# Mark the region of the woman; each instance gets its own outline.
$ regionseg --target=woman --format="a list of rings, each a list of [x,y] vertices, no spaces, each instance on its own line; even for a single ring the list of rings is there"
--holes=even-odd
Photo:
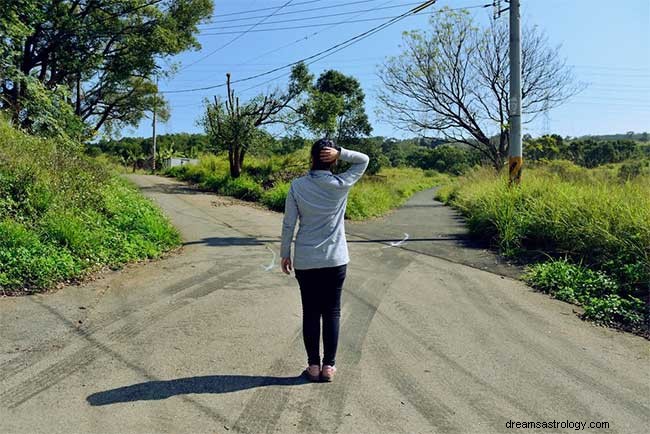
[[[335,360],[338,341],[340,314],[340,297],[349,259],[344,227],[344,217],[349,189],[361,178],[370,161],[367,155],[336,146],[331,140],[321,139],[312,145],[311,154],[312,166],[308,174],[293,181],[286,199],[282,233],[281,256],[282,271],[288,275],[293,268],[300,287],[303,312],[303,337],[308,359],[308,366],[305,373],[311,381],[332,381],[335,371]],[[350,169],[339,175],[332,174],[331,169],[338,159],[352,163]],[[322,369],[319,349],[321,316],[323,323],[323,341],[324,353]],[[300,223],[295,242],[294,263],[291,259],[291,245],[298,216]]]

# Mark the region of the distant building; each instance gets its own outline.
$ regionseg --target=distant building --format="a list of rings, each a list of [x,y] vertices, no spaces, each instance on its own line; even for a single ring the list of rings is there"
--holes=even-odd
[[[173,157],[168,159],[162,160],[162,166],[165,168],[180,166],[191,164],[198,164],[199,159],[195,159],[180,157]]]

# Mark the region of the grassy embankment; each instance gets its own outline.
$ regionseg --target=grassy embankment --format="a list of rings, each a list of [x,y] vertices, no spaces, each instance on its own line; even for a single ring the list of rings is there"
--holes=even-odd
[[[14,129],[0,118],[0,292],[6,294],[28,293],[48,289],[61,282],[73,281],[105,266],[117,267],[131,261],[155,257],[180,243],[180,236],[157,208],[133,187],[97,162],[84,156],[82,146],[66,141],[48,140],[27,135]]]
[[[307,150],[301,150],[287,156],[274,156],[266,158],[247,157],[244,171],[238,179],[232,179],[229,175],[227,157],[207,155],[202,157],[197,165],[177,167],[165,171],[166,175],[198,184],[202,188],[246,200],[261,203],[273,210],[282,211],[291,180],[305,174],[308,169],[308,157]],[[449,177],[433,171],[425,171],[414,168],[385,168],[374,176],[366,175],[350,192],[346,215],[347,219],[358,220],[380,216],[403,203],[415,192],[438,185]]]
[[[603,324],[621,326],[630,330],[647,332],[650,283],[650,176],[647,172],[635,173],[633,180],[626,172],[625,166],[584,169],[567,162],[560,161],[527,169],[521,185],[513,189],[507,185],[506,174],[498,176],[490,169],[476,170],[439,190],[439,198],[457,208],[467,217],[471,232],[492,242],[507,256],[546,256],[547,260],[531,266],[524,278],[533,286],[558,298],[584,307],[584,317]]]

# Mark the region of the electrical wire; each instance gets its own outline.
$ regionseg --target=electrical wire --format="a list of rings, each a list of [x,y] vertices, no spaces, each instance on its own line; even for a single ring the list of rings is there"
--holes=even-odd
[[[339,8],[358,4],[369,3],[379,0],[358,0],[342,3],[338,3],[334,5],[322,6],[315,8],[284,12],[280,14],[275,14],[279,16],[295,14],[305,12],[318,11],[316,10]],[[254,10],[242,11],[225,14],[213,15],[214,18],[219,18],[229,16],[241,15],[249,13],[258,12],[275,9],[275,7],[270,7]],[[308,1],[295,3],[291,5],[292,7],[307,4],[317,3],[322,0],[312,0]],[[247,19],[261,18],[262,16],[244,18]],[[240,19],[232,19],[229,21],[242,20]],[[210,23],[206,23],[206,25],[210,25],[215,22]]]
[[[388,6],[381,6],[369,9],[355,10],[330,14],[321,15],[305,17],[301,17],[274,21],[270,22],[265,22],[264,25],[268,25],[277,24],[315,19],[334,17],[340,16],[351,15],[358,13],[370,12],[375,11],[401,8],[420,4],[422,2],[412,2],[406,3]],[[238,24],[231,26],[223,26],[202,28],[201,31],[206,30],[215,30],[230,28],[236,28],[248,26],[250,24]],[[244,19],[221,21],[224,23],[230,23],[236,21],[248,20],[252,18],[242,18]]]
[[[265,85],[285,76],[289,74],[289,72],[285,72],[282,74],[274,77],[261,83],[255,85],[243,90],[242,93],[244,93],[248,91]],[[314,64],[321,60],[346,48],[353,44],[351,43],[346,45],[336,49],[336,50],[320,58],[306,63],[308,65]],[[481,8],[486,7],[486,5],[476,5],[472,6],[445,10],[456,10],[476,8]],[[370,36],[375,33],[383,29],[380,29],[367,36]],[[491,4],[487,5],[487,6],[491,6]],[[443,11],[437,11],[439,13]],[[413,14],[409,16],[416,15]]]
[[[275,9],[273,13],[269,14],[256,23],[252,25],[249,29],[239,34],[226,43],[220,46],[216,49],[212,51],[198,59],[179,69],[179,72],[185,70],[194,65],[202,61],[218,52],[223,49],[227,47],[250,32],[256,27],[261,24],[267,19],[271,18],[273,16],[278,12],[292,3],[293,0],[289,0],[279,7]]]
[[[230,13],[218,14],[213,14],[213,17],[217,17],[217,18],[221,17],[230,16],[240,15],[250,13],[266,11],[275,9],[277,7],[266,7],[268,8],[263,8],[244,11],[239,11]],[[322,0],[309,0],[311,1],[306,1],[294,3],[292,5],[293,7],[306,4],[314,4]],[[372,0],[364,0],[367,1],[374,1]]]
[[[410,15],[417,13],[434,4],[436,0],[428,0],[420,5],[392,19],[370,29],[331,47],[316,53],[312,55],[271,70],[259,74],[232,81],[233,84],[248,81],[268,75],[272,74],[276,72],[296,65],[302,62],[310,61],[319,57],[324,58],[339,51],[384,29]],[[227,84],[224,83],[215,85],[188,89],[161,91],[161,93],[181,93],[199,91],[223,87]]]
[[[332,26],[344,23],[339,21],[340,22],[336,22],[316,23],[307,25],[295,26],[280,27],[268,29],[264,29],[252,30],[251,33],[259,33],[277,31],[300,29],[317,27],[328,26]],[[379,21],[399,17],[397,16],[388,16],[384,17],[380,17],[374,18],[353,20],[345,21],[345,23],[357,23]],[[236,31],[229,31],[225,32],[204,33],[199,36],[212,36],[229,35],[238,34],[242,32]]]
[[[240,66],[249,64],[260,59],[276,52],[280,51],[289,47],[305,41],[319,34],[337,27],[342,24],[347,24],[348,22],[366,14],[365,11],[356,14],[348,20],[344,21],[312,33],[302,37],[289,43],[268,51],[247,60],[241,64],[234,66]],[[381,7],[391,2],[393,0],[389,0],[379,6]],[[357,61],[366,59],[354,59]]]

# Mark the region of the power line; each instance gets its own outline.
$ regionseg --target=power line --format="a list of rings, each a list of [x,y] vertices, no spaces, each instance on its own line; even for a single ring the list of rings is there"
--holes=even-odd
[[[252,25],[249,29],[239,34],[226,43],[202,57],[191,63],[179,69],[179,72],[188,68],[195,64],[200,62],[211,56],[221,50],[227,47],[248,33],[252,31],[257,26],[261,24],[265,21],[290,4],[294,0],[289,0],[277,8],[276,8],[274,12],[266,16],[256,23]]]
[[[276,48],[265,52],[253,58],[246,60],[242,65],[251,64],[251,62],[255,61],[274,53],[282,50],[289,47],[305,41],[325,31],[346,23],[365,14],[367,12],[360,12],[352,17],[350,19],[322,29],[302,37],[289,43]],[[389,0],[379,6],[381,7],[391,2],[393,0]],[[356,61],[361,60],[366,60],[364,59],[356,59]]]
[[[359,4],[368,3],[379,0],[357,0],[349,2],[326,6],[321,6],[317,8],[304,9],[277,14],[278,16],[294,14],[304,12],[308,12],[325,9],[339,8]],[[275,7],[270,7],[253,10],[243,11],[217,15],[213,15],[213,17],[218,18],[230,16],[243,15],[249,13],[260,12],[275,9]],[[312,0],[292,4],[291,7],[307,4],[318,3],[321,0]],[[262,18],[260,16],[259,16],[245,18],[247,19]],[[240,19],[234,19],[230,21],[239,20]],[[208,23],[205,25],[209,25],[213,23]]]
[[[272,82],[289,74],[287,71],[282,74],[277,76],[256,85],[250,87],[242,91],[242,93],[262,86]],[[355,42],[351,43],[336,49],[336,50],[320,58],[307,63],[307,66],[311,64],[316,63],[321,60],[346,48]],[[492,3],[487,5],[478,5],[459,8],[451,9],[445,9],[448,10],[457,10],[477,8],[482,8],[492,6]],[[375,33],[383,29],[380,29],[367,36],[370,36]],[[408,16],[412,16],[416,14],[412,14]],[[402,17],[406,19],[406,16]]]
[[[326,57],[339,51],[344,48],[368,37],[374,34],[412,14],[417,13],[434,4],[437,0],[429,0],[416,7],[408,11],[403,14],[344,41],[329,48],[299,60],[265,72],[237,80],[232,81],[233,84],[252,80],[261,77],[272,74],[276,72],[296,65],[302,62],[306,62],[321,56]],[[212,89],[226,86],[225,83],[209,86],[197,88],[166,91],[161,91],[161,93],[181,93]]]
[[[276,31],[289,30],[309,28],[326,26],[330,26],[337,25],[345,23],[355,23],[368,22],[379,21],[393,18],[397,18],[399,16],[390,16],[386,17],[381,17],[365,19],[353,20],[342,22],[315,23],[308,25],[294,26],[280,27],[268,29],[261,29],[249,31],[252,33],[259,33]],[[210,36],[229,35],[242,33],[237,31],[230,31],[226,32],[204,33],[199,36]]]
[[[344,12],[306,17],[301,17],[267,22],[263,25],[269,25],[276,24],[299,21],[332,17],[350,15],[358,13],[369,12],[381,10],[394,9],[421,4],[421,2],[411,2],[409,3],[404,3],[396,5],[375,7],[375,8],[348,11]],[[237,25],[229,26],[207,27],[200,29],[203,30],[209,30],[244,27],[250,24],[235,24]],[[243,18],[241,19],[233,19],[225,21],[213,22],[216,23],[230,23],[236,21],[250,20],[252,18]]]

